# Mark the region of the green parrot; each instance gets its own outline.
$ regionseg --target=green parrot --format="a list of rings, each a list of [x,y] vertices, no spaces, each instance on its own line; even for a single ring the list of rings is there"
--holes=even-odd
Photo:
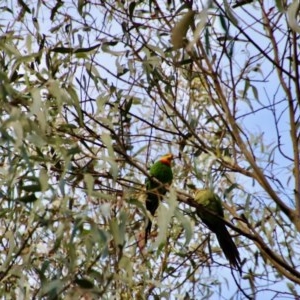
[[[153,217],[157,209],[160,202],[167,191],[164,185],[171,185],[173,178],[173,173],[171,167],[171,163],[173,159],[173,154],[167,154],[162,156],[159,160],[152,165],[149,172],[150,176],[158,180],[160,183],[156,182],[150,178],[146,178],[146,188],[147,192],[146,205],[146,209],[150,212]],[[147,243],[147,238],[151,231],[152,222],[148,218],[148,221],[145,232],[145,243]]]
[[[241,274],[241,262],[238,250],[229,233],[223,221],[214,215],[209,213],[208,211],[212,212],[218,216],[224,218],[224,213],[221,200],[218,195],[214,193],[208,189],[203,189],[201,190],[197,190],[195,194],[195,200],[200,206],[198,207],[196,212],[203,222],[211,231],[215,233],[218,240],[219,244],[230,264],[238,269]]]

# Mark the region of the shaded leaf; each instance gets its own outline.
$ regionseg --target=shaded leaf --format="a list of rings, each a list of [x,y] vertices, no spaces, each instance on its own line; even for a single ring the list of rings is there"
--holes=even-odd
[[[35,202],[38,198],[34,195],[36,194],[31,194],[27,195],[17,199],[19,201],[25,203],[30,203]]]
[[[129,11],[129,17],[132,22],[133,20],[133,15],[136,4],[137,3],[133,1],[133,3],[132,1],[129,5],[129,9],[128,7]]]
[[[171,221],[171,219],[174,214],[175,210],[177,206],[177,200],[176,191],[172,186],[170,189],[169,195],[166,199],[168,206],[161,204],[158,209],[158,216],[157,220],[159,231],[158,237],[157,238],[155,242],[155,246],[160,246],[164,244],[168,230],[168,226]]]
[[[181,210],[176,209],[174,213],[175,216],[179,221],[183,227],[185,231],[184,230],[185,236],[185,243],[186,245],[190,242],[193,235],[193,232],[190,219],[186,218],[180,211]]]
[[[189,28],[192,23],[193,23],[194,19],[195,12],[191,10],[189,10],[176,24],[172,30],[171,36],[171,40],[174,49],[179,49],[185,46],[186,44],[186,35]]]
[[[64,4],[62,0],[57,0],[55,5],[52,9],[51,11],[50,20],[53,21],[56,14],[59,8],[63,6],[63,4]]]
[[[74,52],[74,48],[64,47],[54,47],[56,48],[52,48],[50,51],[58,53],[72,53]]]
[[[208,28],[206,28],[205,31],[204,40],[205,38],[205,50],[208,55],[210,52],[211,47],[210,44],[210,32]]]
[[[237,0],[235,4],[231,6],[233,7],[231,8],[236,8],[244,5],[249,4],[255,1],[253,0]]]
[[[101,44],[100,43],[93,46],[86,48],[80,48],[75,50],[74,53],[76,53],[87,52],[92,51],[98,48]]]
[[[27,5],[23,0],[18,0],[18,4],[28,13],[31,13],[31,11]]]
[[[116,180],[118,175],[118,166],[115,160],[115,154],[113,146],[112,141],[110,134],[104,133],[103,133],[101,137],[103,142],[107,148],[109,157],[106,158],[111,167],[110,172],[114,179]]]
[[[82,16],[83,14],[83,8],[85,4],[85,1],[83,0],[78,0],[77,6],[79,14]]]
[[[41,191],[41,185],[39,184],[32,184],[30,185],[26,185],[21,187],[21,189],[27,192],[37,192]]]
[[[291,29],[299,34],[300,34],[300,27],[298,23],[299,6],[299,2],[298,0],[294,0],[293,3],[290,4],[287,10],[287,17],[288,23]]]
[[[93,282],[91,280],[84,278],[77,278],[74,280],[74,284],[75,282],[80,288],[87,289],[92,289],[94,286]]]
[[[123,246],[124,242],[124,236],[122,235],[122,231],[120,229],[118,222],[116,218],[109,220],[109,225],[111,233],[114,239],[116,245],[119,246]]]
[[[259,101],[258,91],[256,87],[253,85],[251,85],[252,91],[254,96],[257,101]]]
[[[229,20],[236,26],[238,26],[238,22],[237,18],[233,12],[227,0],[224,0],[224,2],[225,10]]]
[[[284,9],[283,5],[282,0],[275,0],[276,6],[281,13],[282,11],[283,13]]]

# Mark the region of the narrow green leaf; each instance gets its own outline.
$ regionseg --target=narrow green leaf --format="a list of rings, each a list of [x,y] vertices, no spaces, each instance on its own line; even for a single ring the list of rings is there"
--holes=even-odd
[[[21,188],[23,191],[30,192],[37,192],[41,191],[41,186],[38,182],[38,184],[34,184],[22,186]]]
[[[9,8],[6,6],[2,6],[1,8],[0,6],[0,10],[6,11],[12,14],[13,14],[13,11]]]
[[[84,180],[85,182],[88,195],[90,195],[91,196],[93,192],[94,188],[94,179],[92,175],[87,173],[85,174],[84,175]]]
[[[19,121],[14,121],[16,122],[12,122],[11,124],[14,130],[15,136],[16,134],[15,143],[15,147],[17,148],[23,145],[23,136],[24,138],[23,126],[21,122]]]
[[[132,283],[132,279],[134,276],[133,269],[132,265],[131,260],[130,258],[124,255],[123,255],[119,263],[119,267],[123,269],[125,272],[125,278],[124,278],[127,283],[128,283],[130,287]]]
[[[236,26],[238,26],[238,21],[231,8],[227,0],[224,0],[224,4],[225,10],[229,20]]]
[[[259,97],[257,88],[253,85],[251,85],[252,91],[254,96],[257,101],[259,101]]]
[[[107,41],[103,42],[103,44],[101,45],[108,46],[114,46],[118,44],[118,41],[117,40],[113,40],[111,41]]]
[[[210,48],[211,50],[210,41],[210,33],[208,28],[206,28],[205,31],[205,37],[204,35],[205,41],[205,50],[208,55],[210,54]]]
[[[64,285],[64,281],[60,279],[55,279],[42,286],[40,291],[40,295],[44,296],[42,297],[48,296],[45,298],[50,299],[57,299],[59,291],[63,286]]]
[[[187,245],[190,241],[193,235],[193,232],[191,224],[190,219],[186,218],[178,209],[176,209],[174,214],[175,216],[182,225],[185,231],[185,244]]]
[[[81,17],[83,14],[83,9],[85,2],[84,0],[78,0],[77,4],[77,8],[80,15]]]
[[[196,28],[193,34],[193,40],[189,42],[188,46],[187,47],[188,50],[192,50],[192,48],[197,42],[202,32],[206,26],[207,22],[208,14],[208,10],[209,9],[205,8],[198,14],[197,15],[198,19],[200,19],[200,22],[197,23]]]
[[[287,10],[287,18],[289,26],[292,30],[298,33],[300,33],[300,27],[298,23],[299,6],[299,2],[298,0],[294,0],[292,4],[290,4]]]
[[[102,44],[98,43],[100,44],[97,44],[93,46],[86,48],[79,48],[75,50],[74,49],[74,53],[80,53],[85,52],[83,53],[88,52],[89,52],[94,50],[98,48],[100,48],[98,47]]]
[[[282,0],[275,0],[276,6],[280,12],[283,12],[284,10],[283,3],[282,5]]]
[[[41,191],[45,192],[46,191],[48,190],[49,186],[49,181],[48,183],[49,178],[46,170],[45,169],[41,169],[39,176],[39,179],[41,187]]]
[[[81,108],[80,102],[76,91],[73,87],[74,86],[69,85],[66,90],[69,94],[70,98],[72,101],[72,103],[77,113],[77,115],[80,126],[84,126],[83,121],[83,114]]]
[[[242,97],[245,98],[247,97],[247,93],[250,86],[250,82],[249,78],[246,78],[243,92]]]
[[[58,0],[55,5],[51,11],[50,20],[53,21],[56,14],[58,10],[62,5],[63,7],[63,2],[62,0]]]
[[[133,15],[136,4],[136,2],[132,1],[134,2],[131,2],[128,9],[129,9],[129,17],[132,22],[133,20]]]
[[[106,133],[103,133],[101,137],[103,142],[105,145],[107,149],[109,157],[106,159],[110,165],[111,167],[110,173],[116,181],[118,174],[118,166],[115,160],[115,156],[111,138],[110,134]]]
[[[253,0],[237,0],[233,6],[232,4],[232,8],[237,8],[251,3],[255,1]]]
[[[50,51],[52,52],[59,53],[72,53],[74,52],[74,48],[64,47],[56,47],[54,49],[53,47]]]
[[[27,5],[23,0],[18,0],[18,4],[28,13],[31,13],[31,11]]]
[[[100,75],[96,67],[92,64],[88,62],[86,62],[85,65],[85,67],[89,74],[93,74],[92,75],[97,77],[100,78]]]
[[[174,213],[177,206],[177,201],[176,190],[172,187],[171,186],[168,197],[166,199],[168,205],[167,206],[163,204],[159,206],[158,211],[158,216],[157,220],[159,231],[159,233],[154,245],[155,247],[159,246],[165,242],[167,233],[168,231],[168,226]]]
[[[222,14],[220,14],[220,20],[221,26],[225,32],[227,36],[228,32],[228,26],[226,20]]]
[[[124,236],[122,236],[117,219],[115,218],[114,218],[110,220],[109,223],[110,230],[113,237],[116,245],[119,246],[123,246],[124,242]]]
[[[228,58],[231,59],[232,59],[234,51],[234,41],[232,40],[229,44],[228,46],[229,50],[227,52]]]

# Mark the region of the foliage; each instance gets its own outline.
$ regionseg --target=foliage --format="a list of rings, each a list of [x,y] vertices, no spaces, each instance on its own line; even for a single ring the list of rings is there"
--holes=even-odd
[[[297,1],[207,1],[137,1],[6,1],[1,2],[0,65],[0,142],[1,164],[0,168],[1,198],[0,294],[7,298],[37,299],[72,299],[81,297],[100,299],[199,299],[215,297],[254,298],[266,293],[272,297],[294,298],[299,292],[300,168],[300,137],[299,18]],[[225,217],[243,261],[241,277],[230,268],[215,239],[196,216],[192,186],[212,188],[224,201]],[[160,155],[172,151],[175,157],[173,185],[154,219],[157,235],[146,248],[140,243],[145,221],[144,183],[149,167]]]

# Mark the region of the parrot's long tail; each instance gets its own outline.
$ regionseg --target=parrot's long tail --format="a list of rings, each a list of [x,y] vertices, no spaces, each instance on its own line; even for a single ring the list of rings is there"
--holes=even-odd
[[[152,223],[150,219],[146,220],[148,221],[147,226],[145,230],[145,244],[147,244],[148,236],[150,235],[151,231]]]
[[[239,252],[228,231],[226,227],[225,226],[219,228],[217,233],[216,234],[219,243],[226,257],[232,266],[236,267],[240,273],[241,275],[241,261],[240,257]]]
[[[146,207],[152,216],[154,216],[159,204],[159,196],[155,193],[148,192],[148,197],[146,200]],[[150,219],[151,218],[147,218],[147,225],[145,231],[145,244],[147,244],[148,236],[150,235],[151,231],[152,223]]]

